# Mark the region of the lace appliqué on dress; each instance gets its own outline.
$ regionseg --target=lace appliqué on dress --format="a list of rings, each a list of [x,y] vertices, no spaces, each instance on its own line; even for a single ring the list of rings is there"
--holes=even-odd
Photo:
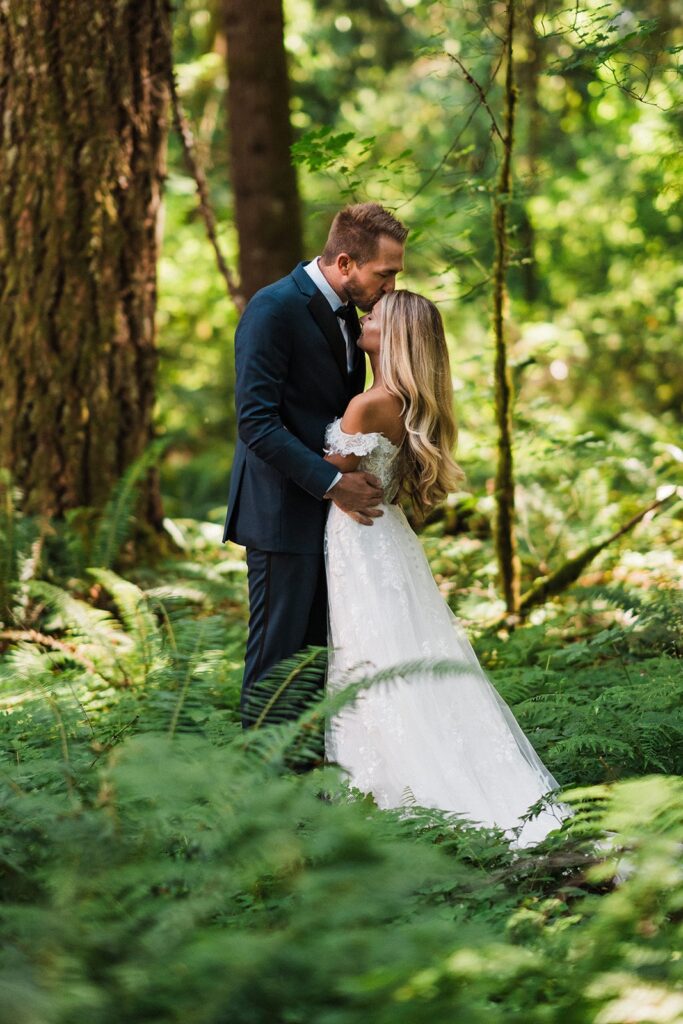
[[[326,428],[324,454],[360,455],[359,470],[366,471],[378,477],[383,486],[385,502],[392,502],[399,489],[402,470],[401,449],[380,432],[375,432],[348,434],[341,429],[341,419],[336,419]]]
[[[337,418],[326,427],[325,438],[324,454],[332,454],[366,456],[370,454],[380,443],[381,434],[377,432],[348,434],[341,429],[341,418]]]

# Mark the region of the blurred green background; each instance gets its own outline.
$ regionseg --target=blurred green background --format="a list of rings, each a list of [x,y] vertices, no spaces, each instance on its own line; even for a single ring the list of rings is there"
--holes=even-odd
[[[546,567],[617,525],[680,476],[683,381],[683,216],[681,205],[680,24],[673,5],[639,3],[626,10],[596,2],[584,4],[579,16],[557,8],[522,8],[516,50],[519,89],[511,228],[510,317],[511,357],[516,388],[515,428],[521,556],[529,570]],[[303,202],[306,257],[319,252],[334,212],[346,201],[372,199],[393,208],[411,229],[403,284],[437,300],[446,321],[461,428],[459,452],[482,524],[491,519],[495,442],[492,403],[492,341],[489,327],[492,193],[496,161],[489,121],[453,59],[458,56],[480,82],[488,82],[498,44],[486,16],[496,17],[496,7],[403,0],[363,0],[350,8],[339,1],[287,0],[285,11],[299,182]],[[166,514],[220,521],[225,511],[235,432],[232,351],[236,314],[218,275],[175,136],[171,136],[158,321],[161,356],[157,423],[176,438],[162,471]],[[225,252],[235,267],[237,238],[232,224],[225,111],[225,42],[211,6],[189,0],[175,11],[175,44],[179,89],[197,135],[199,154],[207,170]],[[670,552],[676,532],[662,517],[655,531],[641,526],[642,547]],[[488,95],[495,112],[501,98],[495,84]],[[530,18],[536,13],[535,44],[530,38]],[[535,64],[532,43],[542,52]]]

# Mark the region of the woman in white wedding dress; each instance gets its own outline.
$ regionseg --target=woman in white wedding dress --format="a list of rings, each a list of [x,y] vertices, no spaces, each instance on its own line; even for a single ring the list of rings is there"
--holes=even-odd
[[[502,828],[514,847],[525,847],[539,842],[570,813],[566,806],[548,804],[539,815],[521,825],[520,819],[534,803],[558,786],[479,664],[466,635],[440,593],[418,539],[395,500],[399,493],[408,496],[420,512],[441,499],[463,478],[451,455],[456,436],[448,355],[440,313],[428,299],[407,291],[396,291],[383,298],[363,320],[359,345],[370,357],[374,378],[372,388],[352,400],[341,420],[336,420],[327,428],[325,456],[342,471],[364,470],[380,478],[385,493],[380,517],[361,523],[332,505],[326,526],[325,551],[328,586],[330,662],[327,687],[332,693],[358,678],[401,663],[424,659],[460,662],[464,669],[445,674],[421,672],[372,685],[326,724],[326,758],[347,771],[349,784],[373,796],[380,809],[414,804],[451,811],[478,823]]]

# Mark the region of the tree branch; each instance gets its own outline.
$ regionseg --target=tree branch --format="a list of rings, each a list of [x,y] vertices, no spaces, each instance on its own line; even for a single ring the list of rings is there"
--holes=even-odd
[[[450,54],[450,59],[459,67],[468,83],[475,89],[479,96],[481,104],[486,110],[489,116],[491,122],[492,128],[499,138],[501,142],[505,141],[501,132],[494,114],[489,104],[485,93],[480,85],[467,69],[458,56]]]
[[[607,537],[587,547],[576,556],[567,560],[554,572],[535,580],[529,589],[520,598],[520,615],[525,616],[531,608],[557,596],[574,583],[595,557],[615,541],[631,530],[649,513],[662,507],[673,495],[668,494],[644,508]],[[506,620],[506,616],[502,616],[493,624],[492,629],[501,626]]]
[[[245,299],[221,251],[216,232],[216,219],[209,193],[207,179],[197,157],[194,136],[184,111],[178,93],[175,73],[170,56],[168,76],[174,124],[180,139],[187,168],[196,185],[200,212],[205,224],[207,235],[214,250],[218,269],[225,281],[228,292],[240,314],[246,305]]]

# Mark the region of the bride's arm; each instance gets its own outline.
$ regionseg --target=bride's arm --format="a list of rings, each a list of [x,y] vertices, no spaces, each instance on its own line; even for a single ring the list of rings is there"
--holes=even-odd
[[[343,433],[349,435],[382,433],[390,439],[401,429],[401,423],[398,417],[397,400],[392,398],[385,393],[372,389],[353,398],[347,407],[339,425]],[[354,454],[343,455],[338,453],[329,453],[323,457],[343,473],[351,472],[357,469],[361,456]]]
[[[368,428],[368,413],[369,409],[368,394],[367,392],[353,398],[346,409],[339,425],[344,434],[351,435],[370,432]],[[357,469],[361,456],[353,454],[343,455],[339,453],[329,453],[324,456],[325,461],[329,462],[343,473],[353,472]]]
[[[351,472],[357,469],[360,460],[360,456],[352,455],[345,456],[337,453],[332,453],[324,456],[325,460],[333,465],[340,471],[344,473]]]

